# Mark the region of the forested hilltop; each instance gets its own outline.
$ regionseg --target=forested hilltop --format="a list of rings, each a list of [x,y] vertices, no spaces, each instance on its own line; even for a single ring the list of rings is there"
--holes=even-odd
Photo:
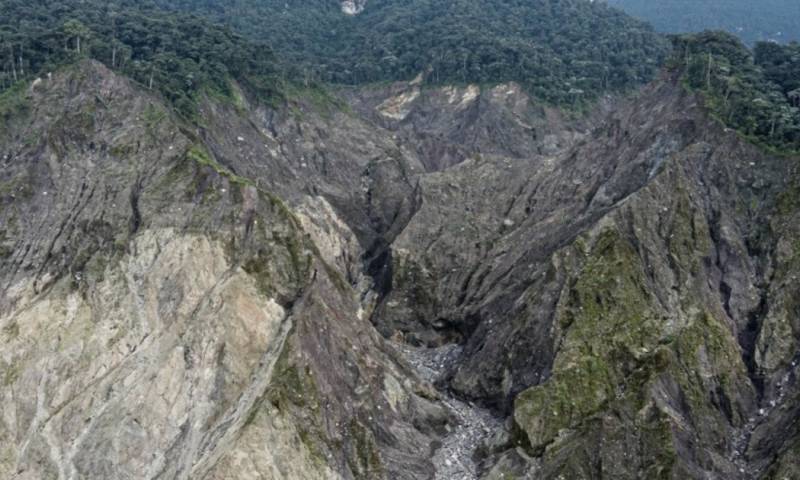
[[[477,0],[412,0],[408,1],[376,0],[367,2],[365,10],[357,16],[344,15],[335,1],[263,0],[157,0],[163,7],[196,12],[230,25],[238,31],[267,42],[296,68],[298,76],[340,84],[352,84],[411,79],[424,72],[429,83],[494,83],[516,80],[537,96],[555,103],[568,104],[593,99],[603,92],[625,90],[648,81],[654,75],[668,50],[668,44],[647,25],[605,5],[579,0],[497,0],[489,3]]]
[[[275,96],[280,89],[278,78],[306,85],[319,82],[349,85],[411,79],[422,73],[428,83],[497,83],[515,80],[541,99],[564,105],[584,105],[603,93],[631,89],[651,79],[668,52],[668,43],[647,25],[605,5],[578,0],[497,0],[489,7],[477,0],[459,0],[451,2],[374,0],[359,16],[345,15],[337,1],[255,0],[102,1],[98,0],[36,1],[9,0],[0,4],[0,89],[6,90],[19,79],[35,77],[80,57],[91,57],[163,93],[182,113],[192,115],[196,94],[204,89],[230,96],[228,79],[234,78],[266,97]]]
[[[739,36],[742,40],[751,45],[758,41],[769,40],[781,42],[800,41],[800,2],[793,0],[607,0],[609,4],[619,7],[632,15],[652,23],[661,32],[674,33],[697,32],[710,29],[715,30],[726,30]]]
[[[728,126],[735,129],[752,141],[780,151],[800,152],[800,44],[782,45],[770,42],[759,42],[753,51],[749,50],[733,35],[722,32],[705,32],[700,34],[673,37],[675,48],[670,64],[683,70],[685,82],[691,89],[701,92],[710,111]]]
[[[256,43],[234,33],[227,27],[213,24],[198,16],[162,9],[152,3],[133,0],[112,1],[92,0],[4,0],[0,5],[0,92],[22,84],[81,58],[93,58],[147,86],[162,93],[182,115],[194,115],[196,96],[202,92],[229,97],[233,95],[230,80],[235,79],[265,101],[279,95],[278,66],[272,51],[265,45]]]
[[[183,116],[193,117],[200,92],[233,99],[232,79],[266,101],[277,99],[288,84],[332,83],[350,85],[412,79],[421,74],[429,84],[518,82],[538,98],[565,106],[585,105],[604,93],[628,90],[651,79],[669,53],[669,42],[644,24],[601,2],[574,0],[495,0],[490,8],[476,0],[457,0],[452,2],[373,0],[358,16],[345,15],[336,1],[220,0],[135,1],[65,0],[9,0],[0,5],[0,91],[5,91],[80,58],[91,57],[163,94]],[[752,54],[734,38],[718,33],[676,38],[677,64],[686,64],[689,85],[705,93],[710,107],[724,122],[756,140],[781,149],[798,150],[798,46],[761,43]]]

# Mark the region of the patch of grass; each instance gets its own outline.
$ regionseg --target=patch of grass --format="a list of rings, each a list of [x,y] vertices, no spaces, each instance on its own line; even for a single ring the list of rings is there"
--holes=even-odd
[[[19,116],[27,111],[29,107],[29,102],[26,93],[28,86],[28,82],[20,81],[0,94],[0,128],[0,134],[10,130],[10,121],[19,122]]]
[[[237,175],[231,172],[221,165],[208,153],[206,149],[198,145],[191,146],[186,154],[187,158],[202,166],[208,167],[215,171],[218,175],[226,177],[231,183],[247,186],[255,186],[255,183],[251,180]]]
[[[19,335],[20,331],[18,323],[16,321],[12,321],[3,328],[3,334],[7,336],[10,339],[16,339]]]
[[[151,137],[155,137],[157,131],[163,120],[167,117],[167,112],[151,103],[148,104],[143,113],[143,118],[147,132]]]
[[[309,105],[325,118],[330,118],[334,113],[339,111],[347,113],[351,111],[348,104],[333,94],[327,89],[318,85],[314,85],[306,87],[295,85],[288,85],[285,87],[286,93],[286,98],[289,103],[289,107],[298,117],[302,114],[295,104],[304,103]]]
[[[3,373],[2,378],[4,386],[9,386],[16,382],[20,378],[21,374],[21,369],[19,365],[11,363],[13,364],[4,364],[1,370]]]
[[[291,344],[287,342],[275,366],[272,382],[265,398],[282,414],[290,414],[294,411],[299,410],[303,412],[304,421],[297,423],[298,435],[314,461],[322,465],[327,465],[323,452],[326,436],[323,431],[322,406],[319,389],[309,367],[295,364],[291,361],[294,351]],[[253,421],[257,413],[253,414]]]
[[[372,432],[361,424],[354,418],[350,422],[348,427],[355,451],[354,458],[349,458],[348,462],[356,478],[367,480],[383,477],[383,467]]]
[[[23,173],[14,177],[9,180],[0,182],[0,200],[6,197],[21,198],[30,198],[33,194],[33,190],[31,187],[31,181],[27,173]]]
[[[800,181],[794,181],[783,191],[778,196],[776,204],[777,212],[781,215],[790,215],[800,211]]]
[[[118,145],[113,145],[109,150],[112,156],[121,159],[127,158],[133,151],[132,145],[128,144],[120,144]]]

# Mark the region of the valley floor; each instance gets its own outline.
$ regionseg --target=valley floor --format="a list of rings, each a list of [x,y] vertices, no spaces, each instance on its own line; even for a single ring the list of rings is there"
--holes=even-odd
[[[492,435],[503,428],[503,421],[495,416],[487,409],[459,399],[446,389],[438,388],[442,402],[456,419],[455,426],[444,436],[442,444],[435,452],[432,460],[436,470],[435,480],[450,480],[454,479],[475,480],[479,478],[478,466],[474,458],[477,448]],[[447,370],[457,362],[461,353],[461,347],[451,344],[436,348],[415,347],[397,343],[397,348],[405,359],[414,369],[420,378],[434,385],[446,374]]]

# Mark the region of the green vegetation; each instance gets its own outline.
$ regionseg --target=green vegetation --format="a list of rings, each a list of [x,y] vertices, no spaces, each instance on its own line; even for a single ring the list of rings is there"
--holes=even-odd
[[[254,186],[254,183],[250,179],[236,175],[226,168],[221,165],[214,159],[210,155],[202,146],[196,145],[191,147],[186,153],[186,157],[200,165],[211,168],[216,173],[221,176],[225,177],[232,183],[244,186]]]
[[[21,372],[20,366],[16,364],[4,364],[2,369],[3,375],[3,386],[7,387],[13,384],[20,378]]]
[[[383,478],[383,466],[381,462],[374,436],[371,431],[366,428],[354,418],[350,422],[348,428],[351,435],[354,453],[348,457],[348,464],[353,472],[355,478],[366,480],[377,478]]]
[[[443,2],[436,0],[370,0],[364,12],[354,17],[343,14],[336,1],[262,0],[156,0],[162,7],[196,12],[226,24],[251,37],[267,40],[287,62],[291,77],[301,83],[318,81],[342,84],[353,84],[412,79],[422,72],[429,83],[495,83],[515,80],[539,97],[555,103],[570,104],[588,102],[604,92],[628,89],[650,79],[667,53],[669,47],[650,27],[604,4],[577,0],[495,0],[489,5],[477,0],[458,0]]]
[[[16,118],[19,122],[19,115],[23,114],[28,107],[24,94],[25,90],[25,85],[21,83],[17,83],[9,88],[2,89],[2,81],[0,81],[0,132],[8,132],[8,122]]]
[[[636,380],[635,376],[618,372],[628,364],[647,364],[653,346],[658,344],[661,333],[658,319],[653,313],[645,284],[645,278],[634,250],[613,231],[608,230],[598,239],[590,259],[570,292],[569,308],[559,321],[559,327],[566,332],[563,350],[556,359],[553,376],[547,383],[523,392],[517,399],[517,419],[522,418],[533,449],[541,449],[554,440],[561,429],[575,427],[614,399],[617,384]]]
[[[294,349],[291,343],[286,343],[275,365],[275,369],[269,388],[265,394],[264,400],[268,401],[278,411],[278,415],[286,415],[291,414],[292,410],[299,409],[304,410],[304,422],[297,425],[299,438],[313,459],[320,461],[320,465],[325,465],[324,454],[326,436],[323,430],[323,402],[320,397],[320,391],[309,365],[299,365],[292,361]]]
[[[4,326],[2,330],[3,334],[7,336],[10,339],[16,339],[19,335],[19,326],[16,321],[12,321],[5,326]]]
[[[739,424],[744,422],[730,392],[746,392],[750,386],[738,350],[726,327],[698,305],[698,300],[688,295],[682,300],[693,313],[680,325],[671,325],[665,319],[658,300],[649,293],[648,279],[642,259],[631,243],[616,231],[610,229],[601,233],[586,256],[584,267],[569,288],[567,305],[558,323],[561,336],[552,374],[548,380],[521,393],[516,399],[514,417],[518,426],[530,442],[529,450],[557,470],[551,477],[584,478],[588,467],[598,459],[573,445],[584,441],[587,449],[603,445],[600,455],[609,468],[626,469],[625,465],[614,465],[618,451],[635,450],[646,459],[647,473],[638,472],[641,478],[674,478],[678,467],[672,436],[673,421],[652,397],[664,384],[679,388],[689,417],[703,445],[724,434],[714,430],[728,422]],[[635,439],[625,434],[633,429],[637,432]],[[610,473],[608,478],[629,478]]]
[[[260,98],[268,99],[279,95],[277,67],[272,52],[268,47],[246,40],[223,27],[213,25],[199,17],[176,12],[167,12],[150,3],[131,0],[104,1],[96,0],[7,0],[0,3],[0,92],[38,77],[43,77],[63,65],[81,58],[92,58],[119,72],[126,74],[146,87],[160,92],[183,116],[192,117],[196,114],[196,101],[199,94],[210,91],[227,98],[235,99],[230,80],[234,79]]]
[[[766,40],[783,41],[800,40],[800,3],[795,0],[613,0],[607,0],[609,4],[621,8],[630,14],[650,22],[660,31],[670,33],[699,32],[705,30],[725,30],[738,35],[748,44]]]
[[[167,116],[167,112],[166,112],[153,104],[149,104],[144,111],[144,119],[147,132],[151,137],[156,138],[156,133],[158,128]]]
[[[749,140],[779,153],[797,153],[800,149],[800,45],[758,44],[752,53],[735,36],[722,32],[705,32],[697,35],[683,35],[673,37],[674,53],[670,61],[671,66],[681,70],[685,83],[693,90],[702,93],[707,106],[714,115],[726,125],[736,130]]]
[[[0,203],[6,200],[16,198],[26,198],[31,196],[33,192],[30,184],[31,180],[29,174],[23,173],[11,178],[7,180],[0,179]],[[2,235],[0,235],[0,240],[2,240]],[[0,230],[1,234],[4,230]]]
[[[578,106],[589,103],[604,93],[629,89],[650,80],[669,51],[668,43],[647,25],[601,3],[582,0],[494,0],[490,7],[477,0],[442,2],[435,0],[371,0],[362,14],[352,17],[342,13],[338,2],[327,0],[114,0],[107,2],[96,0],[11,0],[0,3],[0,91],[44,75],[79,58],[90,57],[164,95],[183,116],[197,121],[197,98],[201,94],[228,99],[236,106],[245,102],[229,81],[233,79],[263,101],[273,104],[287,91],[310,94],[313,102],[331,106],[331,99],[319,86],[326,83],[357,84],[413,79],[420,74],[430,84],[518,82],[537,97],[556,104]]]

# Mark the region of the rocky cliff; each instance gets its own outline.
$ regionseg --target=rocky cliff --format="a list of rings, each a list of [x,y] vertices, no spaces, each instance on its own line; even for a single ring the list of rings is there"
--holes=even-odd
[[[306,194],[290,207],[253,178],[242,176],[256,156],[267,158],[281,144],[253,126],[238,133],[233,124],[218,137],[186,128],[155,98],[96,63],[82,63],[27,92],[3,138],[2,218],[2,350],[3,392],[1,478],[327,478],[421,478],[433,469],[424,452],[448,414],[432,400],[437,395],[395,363],[382,338],[371,330],[361,302],[360,248],[351,230],[322,196]],[[299,164],[261,173],[276,182],[300,182],[300,157],[293,157]],[[363,145],[368,158],[378,155],[378,145]],[[227,118],[222,111],[208,114],[210,122]],[[307,147],[288,135],[298,150]]]
[[[517,85],[425,87],[416,82],[342,90],[333,99],[304,92],[279,107],[263,107],[240,91],[234,104],[209,98],[200,104],[200,125],[186,124],[149,91],[91,62],[83,62],[2,101],[0,143],[0,393],[0,477],[20,479],[71,478],[391,478],[792,478],[800,474],[800,395],[795,372],[800,334],[798,294],[800,189],[796,159],[765,154],[711,120],[698,100],[667,74],[630,98],[606,98],[586,115],[567,114],[532,100]]]

